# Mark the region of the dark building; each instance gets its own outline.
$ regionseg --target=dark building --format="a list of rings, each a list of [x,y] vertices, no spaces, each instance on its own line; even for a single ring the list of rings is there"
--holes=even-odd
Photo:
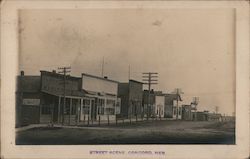
[[[208,113],[208,121],[222,121],[222,115],[218,113]]]
[[[143,93],[143,101],[142,105],[143,109],[143,113],[144,117],[148,117],[146,116],[149,115],[149,117],[153,117],[154,113],[155,95],[156,97],[156,95],[153,89],[149,92],[148,90],[144,90]]]
[[[208,112],[206,111],[202,111],[204,112],[196,112],[196,120],[199,121],[208,121]]]
[[[25,76],[23,72],[21,74],[17,79],[16,106],[16,126],[20,126],[25,125],[39,123],[52,123],[75,124],[78,122],[82,104],[84,99],[90,97],[85,97],[85,92],[81,88],[81,78],[69,76],[64,77],[64,76],[55,72],[41,71],[41,76]]]
[[[127,83],[119,83],[118,86],[118,96],[121,100],[121,111],[119,117],[124,118],[133,118],[142,117],[143,113],[142,105],[143,97],[143,91],[142,93],[143,88],[143,84],[140,82],[133,80],[129,80],[129,82]]]
[[[176,109],[178,108],[176,107],[181,108],[181,104],[178,103],[180,101],[182,101],[181,96],[178,94],[165,94],[165,118],[171,118],[176,119],[176,117],[177,115],[179,120],[181,117],[181,109]],[[178,104],[178,105],[177,107],[177,102]],[[177,114],[178,112],[178,116]]]
[[[22,71],[20,76],[17,77],[17,82],[16,101],[16,127],[23,126],[21,125],[35,124],[40,122],[40,100],[41,96],[40,87],[41,83],[40,76],[25,76],[23,71]]]
[[[192,120],[192,106],[190,105],[182,105],[182,120]]]

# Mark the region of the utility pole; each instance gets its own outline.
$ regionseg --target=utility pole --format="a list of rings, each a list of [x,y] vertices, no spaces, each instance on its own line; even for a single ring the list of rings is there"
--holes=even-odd
[[[101,73],[101,77],[104,77],[104,58],[103,56],[102,62]]]
[[[130,66],[129,64],[128,71],[128,80],[130,80]]]
[[[154,72],[144,72],[142,77],[143,77],[143,81],[144,81],[146,82],[142,84],[148,85],[148,96],[147,111],[147,121],[149,118],[150,113],[149,115],[150,98],[150,95],[151,85],[155,84],[159,84],[155,82],[159,81],[155,78],[158,78],[158,73]]]
[[[197,106],[199,102],[199,97],[193,97],[193,102],[191,103],[195,106],[194,110],[195,108],[195,120],[197,120]]]
[[[217,115],[218,113],[219,107],[217,106],[215,106],[215,111]]]
[[[179,98],[180,94],[183,94],[182,90],[180,88],[176,88],[175,91],[177,97],[176,101],[177,101],[176,111],[177,115],[176,113],[176,119],[178,119],[179,113]]]
[[[70,71],[71,67],[60,67],[57,69],[61,70],[61,71],[57,73],[62,73],[64,77],[63,88],[64,92],[63,93],[63,101],[62,116],[62,126],[64,123],[64,116],[65,112],[66,98],[66,77],[67,73],[68,73],[72,72]]]

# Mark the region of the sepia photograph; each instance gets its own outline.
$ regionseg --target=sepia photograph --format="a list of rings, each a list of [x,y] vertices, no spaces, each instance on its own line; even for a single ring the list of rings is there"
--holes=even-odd
[[[33,9],[29,3],[18,3],[8,2],[0,20],[4,27],[1,30],[1,39],[7,39],[2,43],[1,66],[1,96],[2,100],[1,119],[1,139],[6,158],[12,158],[20,152],[29,157],[42,158],[47,154],[51,158],[57,157],[49,153],[61,151],[61,158],[69,157],[65,150],[71,150],[71,154],[81,158],[85,155],[91,158],[131,158],[135,157],[144,158],[182,158],[194,156],[193,151],[200,151],[194,158],[198,158],[210,152],[205,158],[215,158],[219,156],[227,158],[242,157],[247,151],[245,146],[249,146],[249,94],[247,94],[249,87],[248,71],[249,67],[249,39],[242,36],[249,33],[249,25],[246,14],[249,9],[240,3],[231,2],[226,5],[222,1],[218,8],[214,3],[209,3],[208,8],[204,3],[194,2],[190,3],[186,2],[181,6],[176,2],[130,2],[126,1],[106,2],[93,1],[77,2],[62,1],[62,4],[44,1],[35,3]],[[6,41],[16,38],[12,45]],[[8,7],[16,12],[7,12]],[[3,30],[11,30],[8,35]],[[7,151],[13,149],[12,153]]]
[[[173,144],[235,144],[235,71],[234,20],[235,15],[234,9],[104,9],[91,9],[87,10],[19,10],[19,39],[20,43],[19,66],[19,74],[17,79],[16,110],[16,144]]]

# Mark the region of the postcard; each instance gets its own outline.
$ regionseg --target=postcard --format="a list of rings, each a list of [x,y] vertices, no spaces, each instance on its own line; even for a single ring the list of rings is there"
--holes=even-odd
[[[1,17],[1,158],[148,158],[238,158],[249,158],[249,35],[249,3],[245,1],[63,1],[22,1],[2,1]]]

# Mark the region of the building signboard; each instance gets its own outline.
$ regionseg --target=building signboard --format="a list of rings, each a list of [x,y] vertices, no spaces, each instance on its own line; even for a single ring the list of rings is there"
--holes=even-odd
[[[40,105],[40,99],[23,99],[23,105],[31,105],[36,106]]]

